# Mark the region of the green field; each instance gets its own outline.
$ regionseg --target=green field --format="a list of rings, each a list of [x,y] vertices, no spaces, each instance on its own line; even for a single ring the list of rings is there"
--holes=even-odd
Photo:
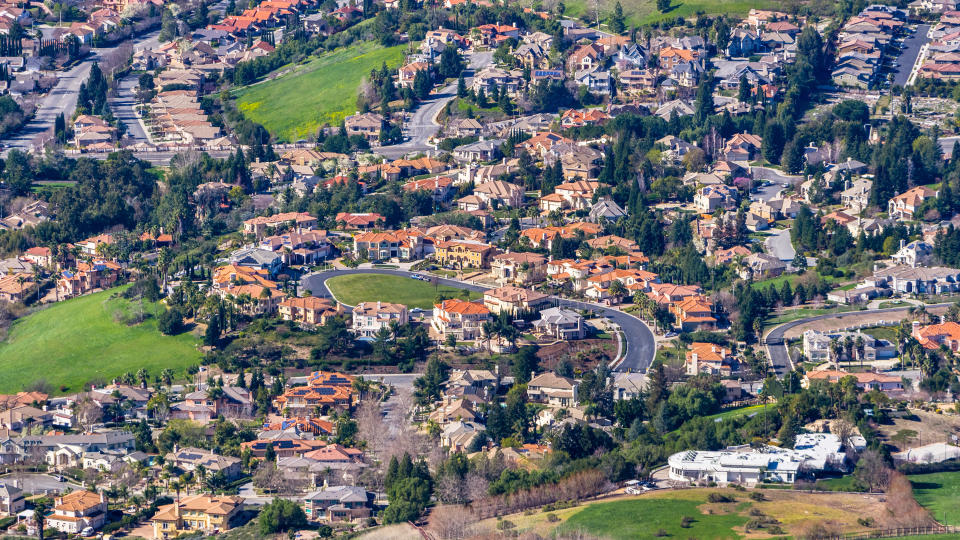
[[[463,290],[445,286],[436,287],[429,283],[402,276],[367,274],[353,274],[330,278],[326,283],[332,294],[339,302],[352,306],[365,301],[379,301],[403,304],[411,308],[432,309],[436,295],[441,294],[449,298],[460,298]],[[476,299],[481,297],[480,293],[470,292],[470,299]]]
[[[698,507],[706,503],[706,495],[702,492],[684,493],[665,493],[661,497],[626,500],[591,505],[572,515],[560,529],[564,531],[580,531],[610,539],[655,539],[658,532],[666,532],[665,538],[725,539],[742,537],[733,529],[743,526],[749,519],[735,511],[722,511],[711,514],[702,513]],[[692,517],[694,521],[685,528],[680,525],[684,516]]]
[[[655,0],[621,0],[624,13],[627,18],[627,25],[639,26],[671,18],[680,17],[689,18],[694,17],[699,11],[708,14],[722,14],[728,16],[742,16],[747,14],[751,8],[766,9],[773,7],[776,3],[766,0],[673,0],[670,9],[665,13],[658,12]],[[585,15],[591,20],[595,20],[595,3],[584,0],[570,0],[564,3],[566,7],[565,16],[573,18],[580,18]],[[599,0],[599,9],[601,17],[601,23],[606,23],[609,16],[613,11],[616,0]]]
[[[201,356],[196,347],[196,338],[188,332],[174,337],[159,334],[153,317],[134,327],[115,321],[114,314],[140,308],[131,306],[129,301],[116,295],[119,288],[61,302],[15,322],[6,340],[0,343],[0,392],[7,393],[20,391],[42,380],[50,385],[55,393],[79,392],[84,384],[94,379],[109,380],[126,372],[135,372],[142,367],[148,369],[151,375],[158,375],[163,368],[173,368],[180,377],[187,366],[198,364]],[[145,302],[144,312],[152,312],[154,308]]]
[[[280,71],[289,71],[273,79],[251,85],[234,91],[238,107],[248,119],[261,124],[281,141],[292,141],[302,138],[312,138],[323,124],[335,125],[356,110],[357,90],[362,80],[367,77],[372,69],[379,69],[384,62],[393,69],[402,62],[405,45],[385,48],[369,41],[324,54],[302,65],[283,67]]]
[[[908,477],[913,485],[915,498],[923,507],[929,510],[934,519],[942,523],[950,525],[960,525],[960,486],[960,472],[943,472],[939,473],[912,475]]]

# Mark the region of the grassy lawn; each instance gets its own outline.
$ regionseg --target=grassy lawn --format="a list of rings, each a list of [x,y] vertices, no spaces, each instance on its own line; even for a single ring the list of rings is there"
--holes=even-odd
[[[895,301],[890,301],[882,302],[878,305],[879,309],[895,308],[900,307],[909,307],[914,304],[900,300]]]
[[[623,11],[627,18],[628,25],[642,25],[670,18],[681,17],[687,18],[694,17],[699,10],[707,14],[746,15],[750,8],[769,8],[775,4],[767,0],[673,0],[670,9],[665,13],[660,13],[656,8],[656,2],[652,0],[622,0]],[[570,0],[564,3],[566,7],[565,16],[578,18],[586,14],[593,20],[595,3],[584,0]],[[601,22],[606,22],[606,16],[613,12],[615,0],[599,0],[599,9],[601,16]]]
[[[661,529],[667,533],[666,537],[707,539],[736,538],[741,536],[733,530],[747,523],[747,518],[736,512],[735,507],[708,515],[702,512],[698,507],[706,503],[706,493],[700,490],[688,492],[662,493],[658,498],[644,498],[591,505],[570,517],[560,530],[583,531],[609,539],[626,539],[655,538]],[[687,528],[681,527],[681,520],[685,515],[694,519]]]
[[[324,54],[302,65],[282,68],[292,70],[276,78],[242,88],[234,92],[238,107],[249,120],[260,123],[281,141],[292,141],[302,138],[313,137],[319,127],[326,123],[335,125],[356,110],[357,90],[362,80],[367,77],[372,69],[379,69],[384,62],[392,68],[400,65],[406,45],[384,48],[374,43],[367,42]]]
[[[51,385],[56,393],[78,392],[84,384],[94,379],[108,380],[127,372],[135,372],[141,368],[147,369],[156,376],[163,368],[173,368],[180,377],[187,366],[198,364],[201,356],[196,347],[197,340],[189,332],[174,337],[159,334],[153,317],[134,327],[114,320],[114,313],[119,311],[129,313],[133,308],[128,300],[113,295],[123,289],[119,288],[61,302],[14,322],[7,339],[0,344],[0,393],[10,393],[20,391],[37,381],[44,380]],[[145,303],[144,311],[150,313],[155,308]],[[63,391],[58,390],[62,386],[68,387]]]
[[[804,318],[831,313],[839,313],[857,310],[857,307],[837,305],[839,306],[828,308],[804,308],[791,310],[772,318],[768,319],[764,322],[766,329],[780,324]]]
[[[411,308],[431,309],[437,295],[442,294],[450,298],[461,298],[462,290],[446,286],[435,287],[429,283],[402,276],[386,275],[353,274],[333,277],[327,281],[327,286],[338,301],[351,306],[364,301],[379,301],[403,304]],[[481,297],[480,293],[470,292],[470,299],[476,299]]]
[[[704,418],[712,420],[723,420],[763,412],[763,405],[751,405],[728,410]],[[775,409],[775,404],[768,404],[768,413],[774,413]]]
[[[802,275],[798,274],[783,274],[777,277],[754,282],[752,286],[756,289],[764,289],[772,285],[776,287],[778,290],[782,289],[784,282],[789,282],[792,289],[795,289],[798,282],[805,278],[806,274]],[[832,276],[818,276],[826,282],[833,284],[841,280]]]
[[[854,484],[854,478],[852,475],[848,475],[837,478],[829,478],[821,479],[816,481],[816,486],[820,489],[831,491],[842,491],[847,492],[860,491]]]
[[[890,327],[884,326],[882,327],[874,327],[862,329],[862,332],[871,336],[877,339],[887,340],[891,343],[896,343],[896,327]]]
[[[952,525],[960,525],[960,508],[957,503],[960,495],[960,472],[943,472],[929,474],[911,475],[909,478],[913,486],[915,498],[922,506],[929,510],[932,516],[942,523]]]

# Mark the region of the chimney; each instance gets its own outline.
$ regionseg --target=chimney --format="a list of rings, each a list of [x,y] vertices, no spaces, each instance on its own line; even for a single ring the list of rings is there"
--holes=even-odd
[[[914,320],[911,325],[912,329],[912,333],[915,333],[919,330],[920,326],[920,322],[916,320]]]

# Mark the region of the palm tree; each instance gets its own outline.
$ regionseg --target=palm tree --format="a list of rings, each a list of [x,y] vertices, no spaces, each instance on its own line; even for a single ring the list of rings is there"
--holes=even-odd
[[[137,379],[140,383],[142,389],[147,389],[147,384],[149,377],[149,372],[144,368],[142,368],[137,371],[136,376]]]
[[[848,362],[852,359],[852,352],[854,347],[854,343],[851,337],[847,335],[843,342],[843,346]]]
[[[863,366],[863,357],[865,350],[865,345],[864,340],[862,336],[858,335],[855,341],[855,346],[861,369]]]
[[[200,463],[195,469],[198,487],[201,492],[203,491],[203,487],[205,483],[207,474],[206,468]]]
[[[44,530],[46,514],[47,510],[49,509],[48,504],[44,499],[40,499],[35,503],[34,512],[34,518],[37,524],[39,535],[39,540],[44,540]]]
[[[351,385],[353,390],[357,392],[361,401],[364,399],[365,395],[369,390],[371,386],[371,382],[365,379],[361,376],[357,376],[353,381]]]
[[[834,363],[839,364],[839,355],[841,346],[837,339],[831,339],[829,346],[830,350]]]
[[[176,494],[176,503],[179,507],[180,501],[180,493],[184,486],[178,478],[177,480],[170,482],[169,488],[174,490]]]
[[[169,390],[171,386],[174,377],[174,373],[172,369],[168,368],[164,368],[161,372],[160,376],[163,383]]]

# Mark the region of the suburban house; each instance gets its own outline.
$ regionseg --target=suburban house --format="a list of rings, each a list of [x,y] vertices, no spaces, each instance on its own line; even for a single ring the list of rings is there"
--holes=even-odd
[[[943,346],[954,352],[960,351],[960,324],[953,322],[948,322],[923,326],[922,327],[918,321],[914,321],[911,334],[924,348],[933,350]]]
[[[724,376],[729,376],[733,370],[734,359],[730,349],[715,344],[699,342],[693,342],[686,353],[685,368],[687,374],[693,376],[701,374],[718,374]]]
[[[526,312],[537,311],[543,306],[550,303],[550,299],[548,295],[532,290],[509,285],[489,290],[484,293],[484,305],[493,313],[507,312],[514,317]]]
[[[702,297],[698,296],[688,298],[671,306],[671,311],[674,315],[677,321],[677,325],[682,331],[687,332],[695,331],[701,329],[708,329],[712,328],[716,325],[717,320],[713,315],[711,305]]]
[[[342,486],[325,487],[321,490],[312,492],[304,497],[303,502],[304,511],[310,521],[330,523],[345,522],[354,522],[371,517],[373,512],[373,494],[368,492],[361,486]]]
[[[434,305],[433,314],[431,324],[434,330],[444,338],[449,335],[453,335],[459,341],[467,341],[479,339],[482,335],[482,324],[490,320],[491,316],[490,310],[481,302],[448,299]]]
[[[222,532],[230,529],[230,523],[232,519],[240,510],[243,504],[243,499],[236,496],[210,496],[202,494],[185,497],[171,504],[161,506],[152,519],[155,538],[164,540],[177,537],[183,534],[200,533],[210,534],[216,530]]]
[[[491,258],[490,265],[494,277],[501,283],[512,283],[521,286],[540,282],[546,278],[546,258],[541,254],[517,252],[511,253],[497,254]]]
[[[694,203],[700,212],[709,214],[721,208],[728,210],[735,209],[739,203],[739,194],[736,188],[722,184],[705,186],[697,191],[694,198]]]
[[[362,302],[356,305],[352,312],[352,330],[357,336],[371,338],[376,337],[382,328],[392,333],[392,324],[403,325],[408,324],[408,311],[406,305],[378,301],[376,302]]]
[[[413,260],[422,258],[427,250],[426,239],[422,233],[415,229],[379,232],[365,232],[355,235],[353,239],[354,246],[353,250],[356,255],[373,261],[388,260],[394,258],[405,260]]]
[[[898,394],[904,391],[902,378],[873,372],[850,372],[835,370],[811,370],[805,374],[801,384],[805,389],[814,381],[824,381],[835,383],[846,377],[853,377],[858,388],[864,391],[877,390],[890,394]]]
[[[352,389],[353,377],[335,372],[315,371],[308,376],[307,385],[290,387],[283,394],[275,399],[273,404],[275,409],[280,411],[289,410],[293,416],[304,416],[312,414],[317,407],[345,410],[353,406],[354,394]]]
[[[95,529],[101,528],[105,524],[107,513],[107,502],[103,494],[98,494],[85,490],[78,490],[55,499],[53,514],[47,517],[46,526],[68,534],[76,534],[88,527]]]
[[[177,467],[186,471],[195,471],[198,467],[202,467],[209,474],[223,473],[227,479],[232,479],[242,474],[242,460],[238,458],[220,455],[207,450],[195,448],[182,448],[167,454],[164,462],[172,463]]]
[[[339,303],[335,303],[329,299],[310,296],[308,297],[288,297],[278,304],[278,312],[283,320],[293,321],[303,325],[313,326],[322,325],[331,317],[342,313],[342,309]]]
[[[0,484],[0,515],[9,516],[14,516],[25,509],[25,501],[22,490],[9,482],[4,482]]]
[[[186,394],[184,402],[171,405],[171,418],[187,419],[199,422],[208,422],[222,416],[226,418],[248,418],[252,415],[253,401],[248,389],[225,385],[215,391],[209,390],[199,390]]]
[[[888,213],[890,217],[903,220],[909,220],[913,219],[914,214],[922,205],[924,201],[932,197],[937,197],[938,192],[924,186],[916,186],[901,194],[897,195],[888,201]]]
[[[455,240],[436,244],[435,258],[440,265],[453,265],[459,268],[486,268],[490,267],[490,261],[496,250],[493,246],[479,241]]]
[[[317,224],[317,219],[309,214],[301,212],[288,212],[267,216],[261,216],[243,221],[243,232],[246,234],[252,234],[259,238],[267,231],[273,229],[284,229],[288,228],[307,229],[315,228]]]
[[[515,184],[497,180],[484,183],[474,188],[474,195],[481,200],[485,208],[493,207],[494,209],[506,206],[514,208],[522,206],[524,194],[523,188]]]
[[[541,335],[548,336],[561,340],[583,339],[586,335],[586,327],[583,316],[575,311],[569,309],[557,307],[542,310],[540,313],[540,319],[534,322],[535,331]]]
[[[862,341],[863,345],[862,353],[856,350],[851,351],[853,357],[848,357],[843,347],[839,349],[840,360],[850,361],[860,357],[863,361],[871,362],[878,359],[890,358],[896,355],[896,349],[888,342],[884,340],[877,340],[871,335],[860,332],[821,332],[814,330],[806,330],[803,335],[803,348],[804,354],[811,362],[825,362],[833,360],[831,350],[831,343],[836,342],[843,344],[848,338],[853,342]]]
[[[347,136],[359,135],[371,142],[379,140],[380,133],[384,123],[384,118],[380,114],[367,112],[369,113],[360,114],[349,116],[344,119],[344,124]]]
[[[544,403],[556,407],[570,407],[576,405],[578,384],[573,379],[557,375],[552,372],[545,372],[532,378],[527,385],[527,394],[530,401]]]

